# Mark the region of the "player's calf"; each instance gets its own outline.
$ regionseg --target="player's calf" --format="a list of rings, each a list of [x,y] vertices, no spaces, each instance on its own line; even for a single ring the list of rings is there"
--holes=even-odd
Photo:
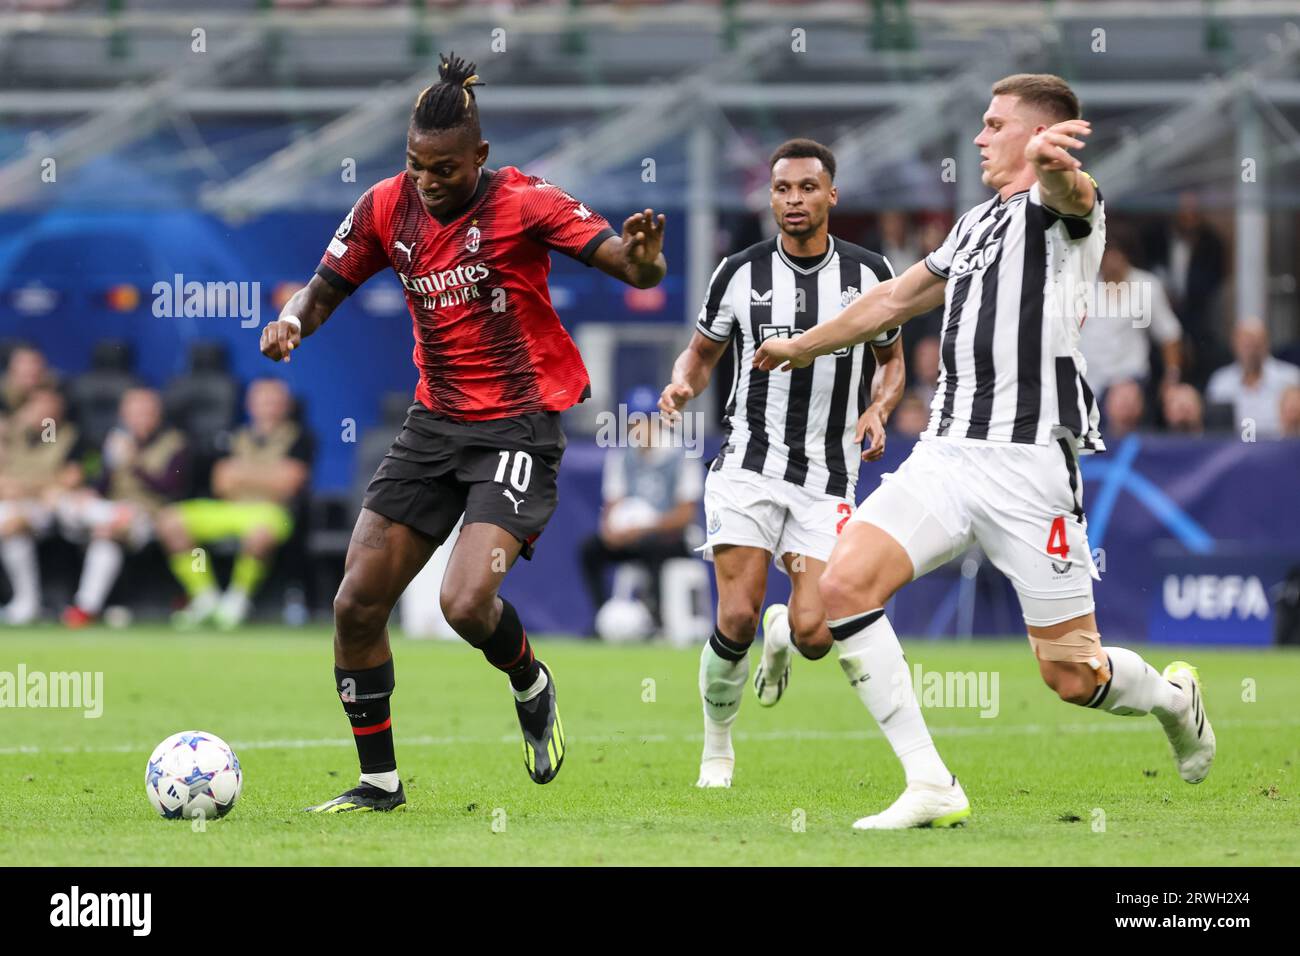
[[[363,661],[373,656],[375,648],[386,647],[386,628],[393,606],[387,595],[374,592],[350,575],[346,575],[333,602],[336,644],[343,660],[350,663]]]
[[[1177,661],[1160,675],[1136,653],[1123,647],[1103,647],[1091,613],[1072,620],[1051,625],[1031,625],[1030,640],[1046,683],[1068,702],[1122,716],[1155,715],[1170,741],[1181,777],[1191,783],[1199,782],[1207,775],[1217,747],[1206,715],[1194,668]]]
[[[1063,701],[1081,706],[1087,706],[1097,692],[1098,684],[1095,674],[1087,665],[1045,661],[1039,660],[1040,673],[1046,685],[1054,691]]]
[[[747,600],[741,601],[720,596],[717,614],[717,629],[734,643],[748,648],[755,638],[758,630],[760,605]]]
[[[476,646],[491,638],[498,620],[495,607],[496,595],[495,589],[468,589],[450,593],[445,589],[440,597],[441,609],[449,625],[462,639]]]
[[[809,660],[817,660],[827,655],[835,644],[825,619],[825,615],[791,612],[791,641],[801,656]]]
[[[1030,625],[1029,639],[1044,680],[1064,701],[1125,716],[1153,713],[1167,715],[1182,710],[1186,704],[1181,691],[1162,677],[1135,652],[1120,647],[1103,647],[1092,614],[1051,625]]]

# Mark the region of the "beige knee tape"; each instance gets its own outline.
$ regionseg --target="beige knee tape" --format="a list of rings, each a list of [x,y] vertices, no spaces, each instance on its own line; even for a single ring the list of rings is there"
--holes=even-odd
[[[1105,655],[1102,650],[1099,632],[1076,629],[1056,639],[1041,639],[1029,634],[1029,640],[1037,658],[1042,661],[1057,662],[1086,663],[1092,668],[1098,684],[1103,684],[1109,681],[1111,676]]]

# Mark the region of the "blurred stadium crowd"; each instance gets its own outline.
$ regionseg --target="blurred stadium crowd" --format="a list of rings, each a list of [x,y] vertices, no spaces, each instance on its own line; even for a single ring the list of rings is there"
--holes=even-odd
[[[264,608],[298,624],[327,605],[339,575],[360,491],[400,423],[409,397],[398,392],[384,398],[384,420],[356,443],[355,486],[351,494],[312,494],[311,470],[318,437],[307,427],[300,402],[281,378],[237,381],[223,343],[192,342],[187,372],[167,382],[141,381],[133,366],[130,344],[107,339],[97,344],[90,370],[69,377],[28,342],[5,340],[0,349],[0,558],[10,594],[1,619],[8,624],[27,624],[48,611],[74,627],[101,618],[112,597],[119,618],[128,607],[154,615],[175,606],[174,624],[238,626],[281,555],[279,580]],[[1223,239],[1188,193],[1176,214],[1160,221],[1112,223],[1099,282],[1127,290],[1119,307],[1100,293],[1085,325],[1081,348],[1103,410],[1103,434],[1111,441],[1138,430],[1185,434],[1240,433],[1246,440],[1300,439],[1300,339],[1275,356],[1265,322],[1231,315],[1223,293],[1233,278]],[[621,457],[606,468],[600,524],[577,556],[594,608],[606,600],[609,569],[630,561],[657,570],[667,560],[690,556],[689,531],[698,514],[702,473],[677,447],[642,468]],[[939,314],[914,319],[906,329],[909,386],[889,425],[902,440],[925,429],[942,359]],[[945,214],[882,212],[866,234],[849,237],[881,251],[901,271],[940,243],[950,225]],[[648,382],[625,397],[628,412],[652,412],[660,383]],[[652,502],[655,515],[617,518],[621,498]],[[732,232],[768,229],[765,216]],[[639,493],[630,486],[649,475]]]
[[[679,0],[488,0],[423,0],[423,6],[430,10],[454,10],[486,5],[503,10],[543,7],[612,6],[637,7],[663,5],[679,2]],[[0,0],[0,11],[51,12],[97,10],[146,10],[171,8],[171,0]],[[283,10],[314,10],[328,8],[357,10],[411,6],[411,0],[223,0],[221,5],[225,11],[268,9]],[[739,0],[697,0],[701,5],[736,6]],[[797,5],[807,0],[766,0],[777,5]]]
[[[1108,248],[1080,342],[1108,442],[1143,433],[1271,443],[1300,436],[1300,314],[1296,306],[1295,129],[1300,128],[1300,30],[1240,4],[1105,5],[1109,20],[1079,4],[865,2],[609,0],[231,0],[198,6],[174,0],[0,0],[0,12],[68,14],[0,17],[6,60],[0,102],[0,621],[156,618],[180,608],[180,626],[207,617],[231,627],[251,613],[295,623],[328,614],[362,492],[410,405],[409,327],[400,286],[387,275],[368,282],[304,363],[272,368],[227,313],[151,320],[148,291],[158,280],[238,282],[265,322],[297,288],[339,220],[366,185],[399,169],[409,96],[425,82],[440,43],[489,63],[491,161],[547,175],[611,218],[648,204],[669,214],[669,275],[658,289],[629,291],[562,260],[550,275],[554,305],[587,356],[595,397],[566,416],[574,508],[549,535],[556,554],[539,593],[580,577],[593,609],[629,590],[614,569],[689,561],[703,464],[666,449],[638,456],[592,445],[596,413],[640,408],[688,337],[707,277],[720,258],[771,234],[764,163],[771,145],[798,134],[832,144],[841,160],[832,233],[885,254],[899,273],[941,243],[956,213],[985,196],[969,172],[971,129],[991,69],[1051,69],[1078,81],[1098,130],[1088,162],[1108,200]],[[889,424],[900,449],[925,428],[942,360],[940,317],[933,313],[905,327],[909,387]],[[1286,526],[1276,541],[1232,515],[1212,537],[1254,549],[1295,548]],[[731,380],[726,361],[698,409],[717,425]],[[211,55],[194,51],[190,20],[201,11],[211,30]],[[809,8],[807,46],[793,47],[789,11]],[[489,45],[498,14],[511,14],[509,55]],[[1259,181],[1242,177],[1242,156],[1259,158]],[[656,514],[636,516],[629,500],[650,501]],[[645,603],[658,612],[652,572]],[[1110,41],[1096,50],[1098,16]],[[1205,501],[1184,503],[1204,521]],[[340,439],[340,419],[358,432]]]
[[[1268,324],[1259,316],[1234,316],[1226,292],[1232,280],[1230,256],[1222,236],[1201,211],[1196,194],[1186,193],[1175,215],[1138,222],[1116,215],[1109,218],[1106,250],[1083,328],[1080,349],[1087,364],[1087,380],[1102,408],[1104,434],[1110,441],[1134,431],[1161,431],[1189,435],[1242,432],[1246,440],[1300,437],[1300,341],[1294,338],[1274,355]],[[911,322],[907,327],[909,390],[890,424],[904,435],[918,435],[925,427],[940,368],[940,311]],[[946,218],[884,213],[867,244],[882,251],[900,272],[939,244],[948,227]]]

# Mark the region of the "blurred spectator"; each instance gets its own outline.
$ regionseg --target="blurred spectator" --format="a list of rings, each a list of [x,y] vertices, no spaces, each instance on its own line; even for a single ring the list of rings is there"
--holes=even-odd
[[[49,369],[44,355],[36,349],[28,346],[17,346],[10,354],[6,371],[0,386],[0,415],[12,414],[22,406],[33,391],[41,387],[58,388],[57,376]]]
[[[1283,391],[1280,403],[1280,435],[1285,438],[1300,438],[1300,386],[1289,386]]]
[[[1133,380],[1122,380],[1112,384],[1106,394],[1104,401],[1104,410],[1106,418],[1104,434],[1108,440],[1121,438],[1136,430],[1141,426],[1145,411],[1145,403],[1142,388]]]
[[[603,576],[609,567],[634,561],[649,570],[649,602],[651,614],[658,620],[658,585],[660,568],[668,559],[692,556],[686,533],[695,520],[704,489],[703,466],[685,455],[685,449],[666,442],[657,410],[658,393],[648,387],[638,387],[626,399],[628,424],[624,447],[610,448],[604,460],[602,483],[603,504],[597,533],[587,538],[580,547],[584,579],[593,607],[598,611],[608,598]]]
[[[1204,410],[1200,395],[1193,386],[1183,383],[1171,386],[1162,393],[1163,416],[1167,427],[1170,431],[1199,437],[1204,431]]]
[[[277,379],[259,379],[251,383],[245,399],[250,423],[232,435],[230,454],[216,462],[212,471],[212,491],[218,497],[184,500],[159,512],[156,531],[170,557],[171,569],[190,597],[188,606],[174,617],[174,623],[181,628],[194,628],[211,620],[224,629],[236,627],[243,621],[275,551],[293,533],[295,509],[307,487],[315,446],[310,434],[292,417],[293,400],[285,383]],[[207,556],[192,557],[193,547],[228,539],[239,539],[240,546],[228,588],[222,596]]]
[[[921,259],[929,250],[922,251],[910,228],[908,215],[904,212],[896,210],[887,210],[880,213],[878,222],[879,234],[878,245],[871,246],[888,259],[896,275],[900,274]]]
[[[9,604],[0,611],[0,621],[17,626],[31,622],[39,615],[41,600],[40,572],[35,539],[49,529],[60,497],[80,485],[82,478],[81,459],[84,451],[76,427],[64,419],[64,399],[55,389],[40,385],[31,391],[13,416],[0,442],[0,558],[14,594]]]
[[[1095,393],[1102,396],[1113,383],[1122,380],[1133,380],[1145,389],[1151,374],[1150,352],[1152,339],[1161,346],[1164,369],[1160,392],[1180,381],[1182,368],[1181,346],[1182,330],[1157,277],[1151,273],[1131,266],[1132,240],[1121,231],[1108,235],[1100,269],[1101,284],[1082,327],[1079,346],[1086,362],[1086,380]]]
[[[105,439],[102,455],[102,470],[93,488],[66,496],[59,509],[62,526],[69,540],[83,542],[89,537],[80,583],[73,602],[63,613],[64,625],[79,628],[93,621],[101,612],[123,565],[125,547],[138,552],[153,536],[154,516],[164,505],[179,498],[185,489],[188,442],[180,431],[164,426],[162,397],[153,389],[137,387],[126,390],[119,403],[118,422]]]
[[[913,347],[909,367],[913,377],[913,384],[909,391],[918,397],[928,410],[935,393],[940,372],[941,342],[937,336],[926,336],[916,342]]]
[[[1233,335],[1233,349],[1236,359],[1234,363],[1218,370],[1211,377],[1206,390],[1207,400],[1216,403],[1230,403],[1233,407],[1237,426],[1248,420],[1253,421],[1256,435],[1260,437],[1278,437],[1281,433],[1280,409],[1283,392],[1290,386],[1300,385],[1300,367],[1273,358],[1270,353],[1269,333],[1264,323],[1256,317],[1238,323]]]
[[[1191,191],[1180,194],[1178,209],[1172,221],[1148,235],[1149,263],[1164,283],[1174,310],[1181,318],[1193,348],[1192,360],[1198,371],[1195,381],[1202,382],[1206,373],[1226,358],[1223,336],[1215,321],[1217,297],[1225,278],[1225,258],[1223,242],[1216,233],[1204,220],[1197,195]]]
[[[929,405],[919,392],[919,387],[915,387],[906,393],[892,415],[889,424],[891,429],[903,436],[915,437],[920,435],[927,426],[930,415]]]
[[[904,326],[905,342],[914,343],[931,336],[938,338],[942,332],[944,308],[942,305],[935,309],[914,318]],[[918,249],[920,257],[927,255],[941,246],[946,239],[949,227],[942,218],[935,216],[928,216],[923,220],[919,233]],[[895,273],[899,274],[904,270],[895,263]]]

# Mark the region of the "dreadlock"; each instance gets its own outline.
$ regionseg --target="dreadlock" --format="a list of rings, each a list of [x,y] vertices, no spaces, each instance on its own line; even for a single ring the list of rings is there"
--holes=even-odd
[[[467,130],[476,140],[482,136],[473,86],[480,85],[475,63],[468,63],[453,53],[446,57],[440,55],[439,75],[440,81],[424,89],[417,98],[412,112],[411,125],[418,130],[439,131],[460,128]]]

